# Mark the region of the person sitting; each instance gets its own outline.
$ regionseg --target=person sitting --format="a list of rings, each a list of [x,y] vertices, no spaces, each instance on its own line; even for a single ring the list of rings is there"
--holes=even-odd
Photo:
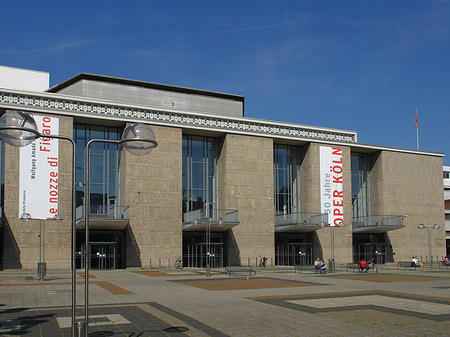
[[[317,258],[315,262],[314,263],[314,268],[320,272],[321,275],[323,271],[322,268],[322,263],[320,259],[321,258]]]
[[[447,256],[445,256],[442,262],[444,265],[448,265],[449,264],[449,260],[448,260]]]
[[[365,260],[362,260],[358,262],[359,271],[361,272],[366,271],[366,273],[368,269],[367,268],[367,264]]]
[[[413,256],[411,262],[411,266],[417,266],[418,264],[419,263],[417,258]]]
[[[327,264],[325,262],[321,261],[320,260],[322,270],[325,275],[327,272]]]

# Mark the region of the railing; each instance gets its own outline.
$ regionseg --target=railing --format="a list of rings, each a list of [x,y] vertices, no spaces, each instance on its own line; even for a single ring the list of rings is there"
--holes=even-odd
[[[314,224],[318,225],[323,224],[328,224],[328,214],[326,213],[299,212],[295,213],[291,213],[278,215],[275,216],[275,225],[302,224],[309,225]]]
[[[183,224],[192,223],[195,221],[212,221],[217,222],[221,220],[224,223],[233,223],[231,224],[239,223],[238,215],[239,211],[238,210],[220,209],[199,209],[193,211],[187,212],[183,214]]]
[[[89,211],[90,218],[99,219],[129,219],[129,206],[119,206],[114,204],[112,205],[90,205],[90,213]],[[76,212],[76,219],[84,219],[84,205],[77,207]]]
[[[360,217],[356,217],[352,219],[352,226],[355,227],[361,227],[384,226],[403,226],[403,221],[405,217],[406,216],[391,216],[386,215],[382,216],[372,216]]]

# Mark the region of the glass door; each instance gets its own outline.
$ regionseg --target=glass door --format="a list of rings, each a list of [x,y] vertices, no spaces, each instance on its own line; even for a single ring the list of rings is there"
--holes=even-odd
[[[116,269],[116,244],[113,242],[90,242],[90,269],[106,270]]]

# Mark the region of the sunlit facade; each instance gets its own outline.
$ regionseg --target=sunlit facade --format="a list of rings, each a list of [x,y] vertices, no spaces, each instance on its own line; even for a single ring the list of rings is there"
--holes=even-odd
[[[22,91],[18,88],[0,88],[0,116],[8,110],[19,109],[37,116],[49,116],[58,120],[60,134],[73,138],[76,144],[76,189],[77,267],[82,268],[88,260],[93,269],[148,268],[173,268],[177,258],[181,258],[185,267],[205,268],[208,257],[211,267],[219,268],[229,265],[258,265],[264,256],[269,267],[311,265],[315,258],[334,259],[341,265],[363,259],[374,259],[381,264],[410,259],[413,254],[427,259],[426,235],[416,227],[420,224],[441,224],[433,237],[434,259],[445,254],[444,209],[442,203],[442,154],[438,153],[385,147],[357,143],[357,132],[254,119],[244,117],[244,96],[88,74],[81,74],[45,91]],[[2,269],[35,269],[39,243],[46,246],[46,262],[49,269],[66,269],[70,267],[71,227],[71,145],[59,142],[58,211],[64,219],[57,222],[40,218],[21,219],[18,200],[22,157],[19,149],[1,143],[1,203],[3,216],[0,231]],[[134,121],[152,126],[159,146],[147,156],[134,157],[115,144],[93,143],[90,156],[90,182],[85,181],[85,147],[91,139],[118,140],[125,127]],[[86,184],[90,187],[89,229],[90,236],[89,251],[86,250],[84,209]],[[332,166],[323,168],[322,148],[329,148],[341,159],[331,158]],[[45,241],[38,241],[36,229],[41,221],[45,224]],[[331,215],[339,215],[343,220],[338,227],[332,227]]]

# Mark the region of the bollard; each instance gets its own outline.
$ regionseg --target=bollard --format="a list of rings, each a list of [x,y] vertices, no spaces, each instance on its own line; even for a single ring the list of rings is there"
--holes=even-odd
[[[149,269],[150,268],[151,270],[152,266],[152,261],[150,257]]]
[[[168,269],[172,268],[169,266],[171,266],[170,261],[170,257],[168,260],[168,265],[167,269]]]
[[[77,333],[77,337],[85,337],[85,321],[79,321],[76,323]]]

